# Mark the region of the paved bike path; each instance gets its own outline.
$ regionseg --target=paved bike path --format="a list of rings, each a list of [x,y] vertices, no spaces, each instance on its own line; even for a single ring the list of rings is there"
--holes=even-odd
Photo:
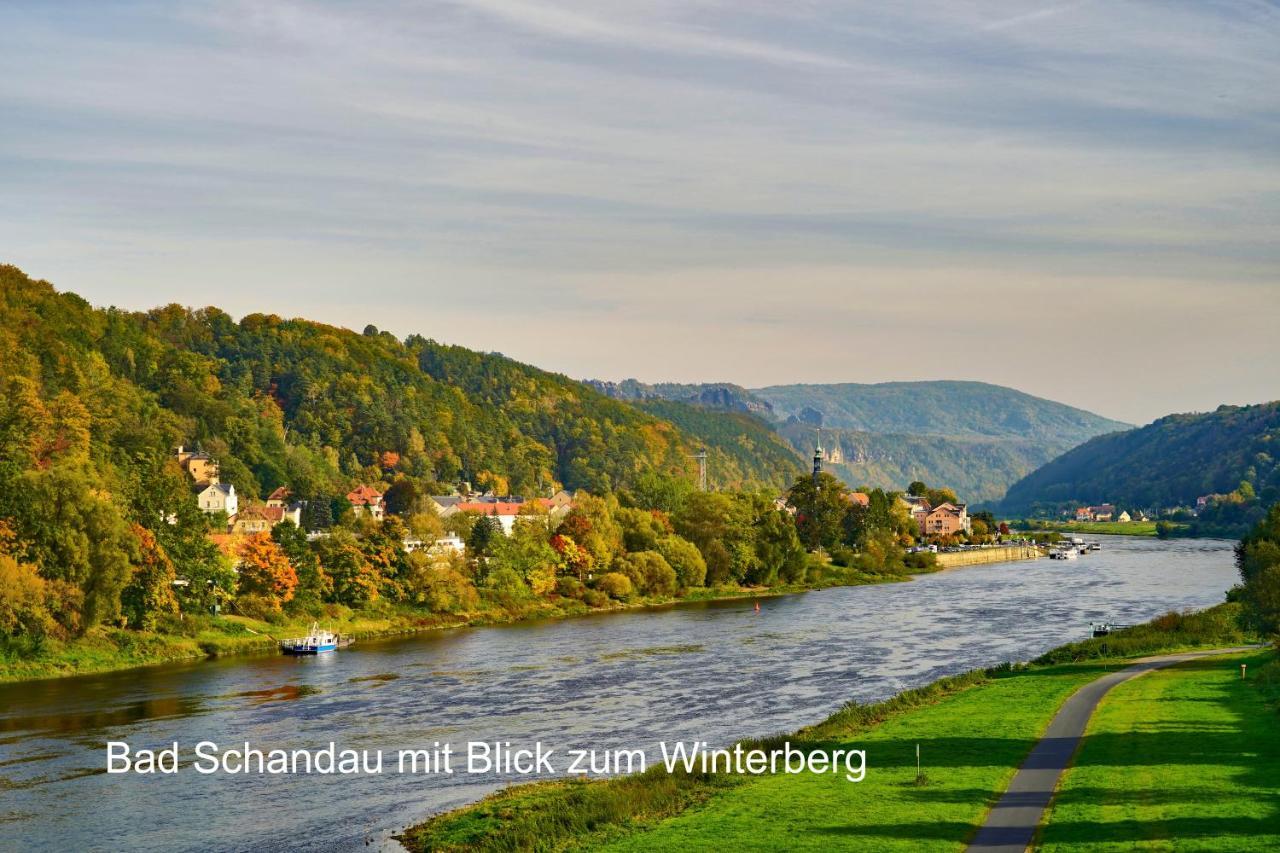
[[[1100,701],[1113,686],[1151,671],[1196,658],[1248,651],[1250,646],[1189,652],[1145,658],[1122,670],[1108,674],[1082,687],[1066,701],[990,813],[967,849],[976,853],[1023,853],[1030,844],[1050,802],[1059,780],[1068,767],[1080,743],[1089,720]]]

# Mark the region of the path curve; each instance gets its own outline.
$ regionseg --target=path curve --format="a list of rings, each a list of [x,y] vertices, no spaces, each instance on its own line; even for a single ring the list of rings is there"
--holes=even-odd
[[[967,849],[979,853],[1023,853],[1031,843],[1061,777],[1068,767],[1081,741],[1090,717],[1105,694],[1116,685],[1151,671],[1196,658],[1247,651],[1254,647],[1231,648],[1197,651],[1143,658],[1126,668],[1106,675],[1084,686],[1067,699],[989,814]]]

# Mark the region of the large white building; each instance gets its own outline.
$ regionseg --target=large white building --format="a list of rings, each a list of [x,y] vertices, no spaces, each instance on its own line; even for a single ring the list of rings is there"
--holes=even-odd
[[[200,509],[207,513],[225,512],[229,517],[238,514],[238,499],[233,485],[226,483],[213,483],[197,493],[197,500]]]

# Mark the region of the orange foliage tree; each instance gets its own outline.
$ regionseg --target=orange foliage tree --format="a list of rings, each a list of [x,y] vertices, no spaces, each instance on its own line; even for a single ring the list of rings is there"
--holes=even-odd
[[[247,537],[237,551],[241,562],[239,569],[239,590],[241,594],[260,595],[282,604],[291,600],[298,585],[297,573],[284,552],[268,533],[262,532]]]

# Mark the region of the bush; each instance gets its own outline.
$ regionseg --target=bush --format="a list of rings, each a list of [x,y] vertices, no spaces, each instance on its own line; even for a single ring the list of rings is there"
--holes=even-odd
[[[927,551],[905,554],[903,562],[906,568],[911,571],[916,572],[924,572],[935,571],[938,567],[937,558],[936,554]]]
[[[1202,646],[1227,646],[1243,644],[1251,639],[1241,627],[1242,608],[1239,604],[1227,603],[1199,612],[1170,612],[1147,623],[1115,631],[1106,636],[1073,643],[1052,650],[1034,661],[1038,664],[1053,664],[1106,658],[1142,656],[1185,647]]]
[[[474,610],[479,602],[479,596],[471,581],[453,569],[446,567],[433,567],[421,576],[417,591],[417,600],[433,612],[446,612],[453,613]]]
[[[644,594],[653,595],[671,595],[675,592],[677,580],[675,572],[658,551],[641,551],[636,553],[626,555],[614,561],[614,570],[627,575],[636,590]]]
[[[601,576],[596,582],[596,589],[614,599],[621,600],[627,600],[633,596],[633,583],[627,575],[617,572],[610,572]]]
[[[704,585],[707,571],[706,562],[701,553],[693,543],[677,535],[670,535],[657,540],[656,549],[673,569],[676,575],[677,583],[681,588],[699,587]]]
[[[273,624],[278,624],[284,622],[284,615],[279,600],[274,596],[255,594],[239,595],[235,601],[234,611],[246,617],[263,621]]]
[[[485,582],[486,590],[494,600],[506,607],[529,598],[531,593],[527,585],[517,572],[511,569],[503,567],[492,571]]]
[[[583,595],[583,599],[586,604],[592,607],[603,607],[607,605],[610,600],[607,594],[597,589],[586,589]]]
[[[558,579],[556,589],[557,594],[564,598],[583,599],[587,590],[584,584],[576,578],[566,576]]]

